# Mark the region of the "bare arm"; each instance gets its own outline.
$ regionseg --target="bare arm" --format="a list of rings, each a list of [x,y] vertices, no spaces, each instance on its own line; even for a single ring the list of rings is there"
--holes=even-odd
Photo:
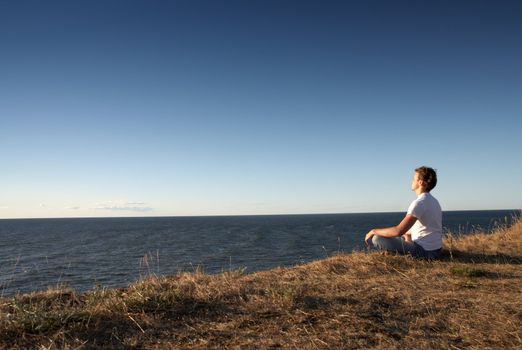
[[[396,226],[385,228],[373,229],[366,235],[365,239],[365,243],[368,245],[369,240],[375,235],[391,238],[392,237],[398,237],[403,235],[407,233],[411,228],[417,220],[417,218],[409,214],[407,214],[400,223]]]

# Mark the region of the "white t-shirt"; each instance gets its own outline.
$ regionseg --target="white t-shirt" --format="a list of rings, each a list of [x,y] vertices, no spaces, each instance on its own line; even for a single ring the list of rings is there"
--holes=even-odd
[[[417,218],[417,220],[411,229],[411,234],[412,240],[423,248],[428,251],[439,249],[442,247],[442,211],[439,202],[430,193],[426,192],[418,196],[409,206],[407,213]]]

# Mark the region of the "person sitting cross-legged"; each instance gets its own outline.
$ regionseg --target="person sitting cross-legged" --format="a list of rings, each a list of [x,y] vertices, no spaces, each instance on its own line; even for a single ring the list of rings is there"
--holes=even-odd
[[[406,215],[399,225],[393,227],[373,229],[365,235],[365,244],[368,246],[370,242],[378,249],[386,251],[396,252],[400,254],[409,254],[415,257],[429,259],[436,259],[440,257],[442,248],[442,211],[438,200],[429,193],[436,186],[437,180],[436,170],[424,166],[416,169],[412,180],[411,189],[416,193],[417,197],[410,205]]]

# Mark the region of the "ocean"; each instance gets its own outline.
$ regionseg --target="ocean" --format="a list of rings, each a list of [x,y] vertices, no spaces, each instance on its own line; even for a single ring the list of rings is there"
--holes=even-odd
[[[288,267],[328,257],[341,252],[346,253],[365,249],[363,237],[371,228],[397,225],[405,213],[363,213],[357,214],[278,215],[244,216],[183,217],[92,218],[56,219],[0,219],[0,296],[10,296],[20,293],[40,290],[59,285],[66,285],[80,292],[99,287],[123,287],[145,276],[174,274],[180,271],[193,271],[200,268],[207,273],[243,269],[246,273],[278,267]],[[451,211],[443,213],[443,224],[446,232],[465,234],[478,230],[489,232],[498,225],[509,225],[513,218],[521,213],[517,210],[492,210],[488,211]]]

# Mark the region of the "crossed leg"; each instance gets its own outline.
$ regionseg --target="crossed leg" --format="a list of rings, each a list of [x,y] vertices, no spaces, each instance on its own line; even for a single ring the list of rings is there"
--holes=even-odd
[[[419,253],[419,247],[414,243],[405,241],[403,238],[399,237],[388,238],[380,236],[374,235],[372,238],[372,242],[374,246],[378,249],[386,251],[396,252],[400,254],[410,254],[413,256],[417,256]]]
[[[424,258],[429,260],[436,259],[440,258],[441,254],[441,248],[433,251],[428,251],[424,250],[421,246],[411,241],[405,241],[402,237],[398,237],[388,238],[375,235],[372,238],[372,242],[375,247],[383,251],[397,252],[397,253],[405,255],[406,254],[410,254],[414,257],[419,258]]]

